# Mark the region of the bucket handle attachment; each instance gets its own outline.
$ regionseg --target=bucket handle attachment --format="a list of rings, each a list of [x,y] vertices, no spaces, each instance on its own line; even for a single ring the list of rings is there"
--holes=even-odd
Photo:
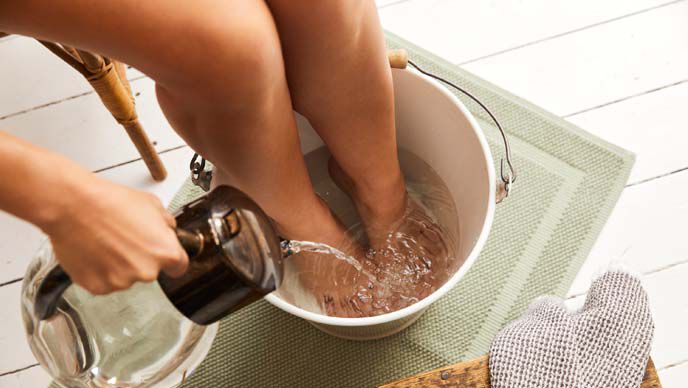
[[[496,202],[500,203],[512,193],[513,184],[516,180],[516,172],[512,162],[510,145],[505,131],[497,119],[489,109],[476,97],[467,91],[448,80],[424,70],[408,58],[407,50],[401,49],[394,49],[387,52],[388,59],[391,67],[398,69],[406,69],[408,64],[412,66],[421,73],[456,89],[471,99],[481,107],[490,117],[497,127],[501,135],[505,148],[505,157],[501,159],[500,166],[500,177],[502,182],[499,186]],[[505,161],[509,170],[505,172]]]

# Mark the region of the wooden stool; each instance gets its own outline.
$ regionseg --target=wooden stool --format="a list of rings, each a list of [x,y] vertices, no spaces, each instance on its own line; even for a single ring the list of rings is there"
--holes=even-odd
[[[167,172],[155,149],[151,143],[140,122],[136,113],[135,104],[130,85],[126,77],[124,64],[102,56],[57,43],[43,41],[39,42],[83,75],[95,90],[102,102],[119,124],[123,126],[145,163],[152,177],[157,181],[161,181],[166,178]],[[8,35],[0,32],[0,37]]]
[[[423,373],[397,381],[388,383],[377,388],[423,388],[442,387],[471,388],[491,388],[490,381],[488,356],[484,356],[479,358]],[[652,359],[649,359],[643,379],[640,388],[662,388]]]

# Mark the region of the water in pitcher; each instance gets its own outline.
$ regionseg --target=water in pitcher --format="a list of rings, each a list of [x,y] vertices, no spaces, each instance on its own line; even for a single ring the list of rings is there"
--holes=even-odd
[[[215,330],[196,325],[181,315],[167,299],[157,283],[138,283],[127,290],[95,297],[76,284],[68,288],[59,304],[57,313],[48,320],[38,320],[33,314],[33,290],[37,289],[34,280],[40,280],[39,273],[50,269],[55,263],[54,252],[47,242],[29,266],[22,292],[22,312],[31,348],[38,359],[62,387],[111,387],[132,388],[144,386],[169,387],[179,381],[186,368],[192,368],[200,362],[204,354],[202,350],[210,347]]]
[[[342,317],[360,317],[380,315],[409,306],[428,296],[444,284],[461,265],[461,260],[457,259],[459,228],[456,209],[451,194],[442,180],[430,166],[411,152],[401,149],[399,153],[400,163],[405,176],[409,197],[405,215],[389,233],[371,246],[367,239],[363,225],[359,222],[354,206],[348,198],[331,180],[326,170],[328,152],[323,147],[305,156],[316,191],[348,227],[350,240],[335,248],[312,242],[291,241],[291,247],[295,254],[286,261],[285,277],[278,293],[282,298],[295,305],[313,312]]]

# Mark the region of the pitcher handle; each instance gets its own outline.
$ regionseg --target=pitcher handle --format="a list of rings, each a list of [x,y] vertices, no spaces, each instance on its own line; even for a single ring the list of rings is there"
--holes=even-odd
[[[37,288],[34,306],[34,314],[40,320],[48,319],[54,315],[64,292],[71,286],[72,282],[70,277],[59,264],[52,269],[40,283]],[[175,230],[178,240],[187,253],[190,260],[198,256],[203,249],[204,245],[203,236],[199,233],[190,232],[183,229],[176,228]]]

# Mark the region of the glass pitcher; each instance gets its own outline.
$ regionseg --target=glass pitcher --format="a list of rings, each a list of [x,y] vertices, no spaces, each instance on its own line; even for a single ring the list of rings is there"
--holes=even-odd
[[[136,284],[128,290],[95,297],[77,285],[73,285],[56,260],[50,243],[46,242],[28,268],[22,287],[22,314],[30,347],[37,359],[60,386],[71,387],[172,387],[180,385],[201,362],[209,350],[217,330],[217,320],[276,289],[282,277],[282,252],[279,240],[268,218],[254,202],[239,190],[226,186],[220,186],[205,196],[183,207],[176,215],[179,237],[190,258],[188,271],[182,277],[173,279],[161,274],[157,282]]]

